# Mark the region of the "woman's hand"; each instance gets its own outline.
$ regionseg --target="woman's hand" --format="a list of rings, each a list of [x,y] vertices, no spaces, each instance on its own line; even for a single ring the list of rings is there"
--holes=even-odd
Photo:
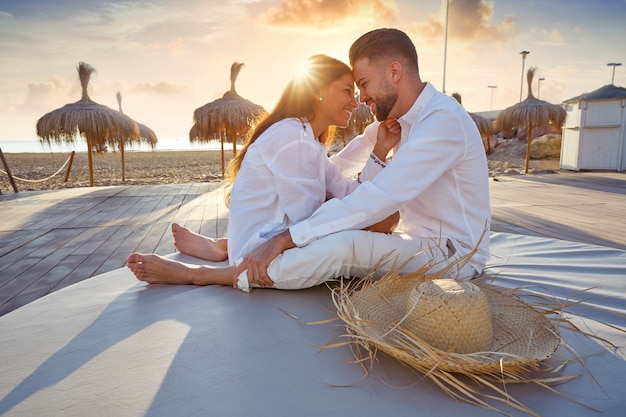
[[[390,118],[380,123],[377,132],[377,138],[373,153],[382,161],[386,160],[389,152],[396,146],[400,139],[401,133],[401,127],[396,118]]]

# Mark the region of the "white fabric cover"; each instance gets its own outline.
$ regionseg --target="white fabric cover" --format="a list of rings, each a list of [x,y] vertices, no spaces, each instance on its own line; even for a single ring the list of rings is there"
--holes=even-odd
[[[326,286],[297,291],[261,290],[246,293],[228,287],[150,286],[136,281],[128,269],[120,269],[84,281],[44,297],[0,318],[0,415],[5,416],[312,416],[332,415],[365,417],[386,415],[401,416],[429,415],[496,416],[500,414],[453,400],[436,387],[397,362],[381,355],[370,377],[364,378],[360,366],[348,363],[353,357],[347,346],[320,351],[317,346],[339,341],[345,330],[340,323],[306,324],[336,316]],[[495,232],[491,236],[492,257],[486,272],[497,276],[495,282],[506,287],[526,286],[530,290],[565,301],[569,298],[589,300],[571,309],[570,317],[583,329],[611,340],[618,349],[609,349],[595,341],[564,331],[565,342],[584,358],[592,379],[578,363],[568,364],[562,373],[583,375],[558,387],[559,391],[602,411],[600,415],[556,395],[532,386],[507,386],[511,394],[544,416],[622,416],[626,407],[626,335],[602,324],[598,320],[626,329],[626,252],[595,246]],[[515,410],[505,408],[512,416],[525,415]],[[176,254],[178,259],[192,259]],[[577,291],[593,288],[579,295]]]

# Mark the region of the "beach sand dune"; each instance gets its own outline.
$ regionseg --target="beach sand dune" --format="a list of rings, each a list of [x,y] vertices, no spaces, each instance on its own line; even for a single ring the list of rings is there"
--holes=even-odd
[[[222,181],[221,152],[213,150],[201,151],[190,151],[125,152],[126,182],[122,181],[121,154],[111,152],[93,155],[94,186],[125,185],[136,185]],[[55,173],[65,163],[69,156],[69,152],[55,152],[51,153],[7,153],[5,157],[13,176],[31,180],[41,180]],[[520,140],[509,140],[496,147],[488,157],[490,177],[509,175],[524,175],[526,143]],[[33,191],[75,187],[89,187],[89,174],[87,153],[76,153],[68,182],[64,182],[67,167],[52,178],[45,181],[33,182],[15,181],[19,191]],[[559,170],[559,158],[531,160],[529,174],[544,174]],[[14,192],[6,174],[0,172],[0,189],[3,193]],[[228,149],[225,154],[226,165],[232,158],[232,151]]]

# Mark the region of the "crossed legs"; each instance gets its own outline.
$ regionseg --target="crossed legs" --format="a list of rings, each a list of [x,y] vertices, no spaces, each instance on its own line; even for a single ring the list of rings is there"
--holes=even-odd
[[[139,280],[152,284],[179,284],[202,285],[233,285],[233,275],[235,268],[230,266],[194,265],[167,258],[156,254],[143,254],[135,252],[130,255],[127,260],[127,266]],[[205,260],[215,262],[227,260],[227,239],[212,239],[196,233],[174,222],[172,226],[172,231],[175,246],[181,253]]]
[[[417,263],[423,264],[438,257],[427,253],[426,248],[431,247],[437,248],[438,244],[431,242],[413,242],[405,241],[397,235],[389,234],[389,230],[394,228],[397,223],[397,213],[388,219],[370,228],[374,230],[381,229],[386,233],[377,233],[369,231],[347,231],[319,240],[309,248],[298,248],[290,250],[280,256],[281,259],[271,265],[270,275],[276,282],[275,288],[287,289],[306,288],[339,276],[366,275],[355,271],[360,270],[370,271],[380,266],[381,259],[391,258],[396,268],[411,259],[410,265]],[[250,287],[244,272],[234,283],[235,266],[196,265],[185,263],[154,254],[133,253],[128,257],[127,266],[139,280],[153,284],[221,285],[234,286],[247,291]],[[227,239],[212,239],[193,232],[177,224],[172,224],[172,230],[176,247],[182,253],[209,261],[221,261],[227,259]],[[348,250],[346,254],[339,256],[337,250]],[[363,247],[374,236],[378,236],[375,241]],[[319,244],[322,251],[316,253]],[[328,245],[339,238],[338,242]],[[304,256],[295,254],[301,252]]]

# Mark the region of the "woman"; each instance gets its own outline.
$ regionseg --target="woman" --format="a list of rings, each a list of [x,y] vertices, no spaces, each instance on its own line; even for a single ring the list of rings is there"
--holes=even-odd
[[[146,282],[206,285],[213,284],[232,285],[235,264],[257,246],[295,223],[308,217],[328,198],[346,196],[358,186],[358,180],[347,180],[338,166],[328,161],[326,144],[332,137],[334,126],[347,126],[352,110],[357,107],[354,91],[354,82],[350,68],[342,62],[324,55],[315,55],[308,60],[309,69],[306,75],[291,81],[284,90],[275,108],[258,124],[242,149],[229,165],[226,180],[231,189],[226,198],[230,209],[228,228],[228,239],[211,240],[174,224],[173,231],[177,248],[184,253],[210,261],[229,259],[230,267],[223,267],[190,265],[155,255],[131,254],[128,259],[128,266],[138,279]],[[388,152],[399,139],[400,127],[396,121],[379,125],[374,153],[381,159],[386,158]]]

